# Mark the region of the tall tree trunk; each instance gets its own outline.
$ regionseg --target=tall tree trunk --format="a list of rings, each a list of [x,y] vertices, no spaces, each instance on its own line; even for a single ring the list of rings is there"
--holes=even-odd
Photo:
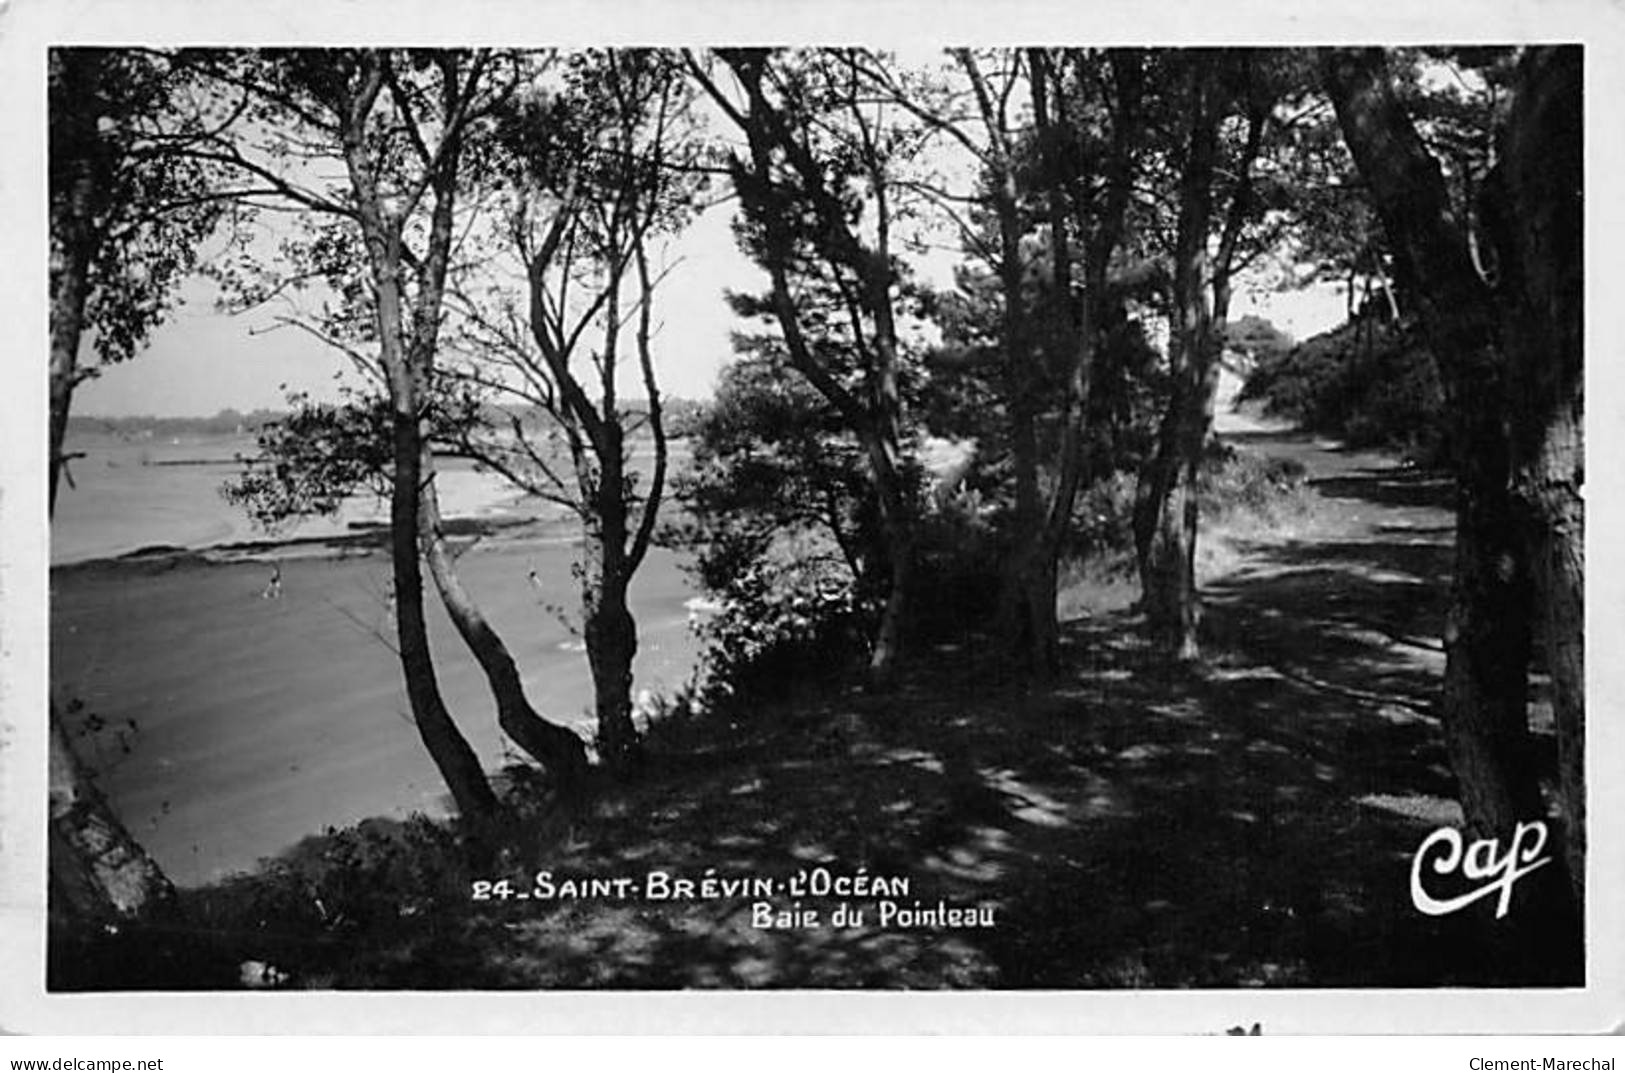
[[[88,297],[90,265],[95,241],[92,219],[95,181],[91,163],[76,160],[70,188],[60,207],[53,199],[50,315],[51,343],[49,382],[49,404],[48,511],[53,515],[60,478],[66,462],[65,449],[66,428],[74,391],[82,376],[77,361],[83,332],[84,312]]]
[[[1064,373],[1061,432],[1055,489],[1046,507],[1031,573],[1029,605],[1034,616],[1035,663],[1047,673],[1060,667],[1060,626],[1057,609],[1059,565],[1063,537],[1071,524],[1085,465],[1085,444],[1093,398],[1099,312],[1104,304],[1106,269],[1119,238],[1129,195],[1129,141],[1122,119],[1136,107],[1134,86],[1122,86],[1113,120],[1112,146],[1104,167],[1105,201],[1096,208],[1090,175],[1058,148],[1061,132],[1069,128],[1061,79],[1055,75],[1054,115],[1050,106],[1051,63],[1045,49],[1030,51],[1034,117],[1046,150],[1042,161],[1050,231],[1051,281],[1048,296],[1049,335]],[[1082,299],[1073,298],[1076,268],[1081,267]],[[1078,241],[1073,243],[1069,230],[1075,227]]]
[[[1171,353],[1174,377],[1173,392],[1159,432],[1157,447],[1142,472],[1136,495],[1134,526],[1145,617],[1152,637],[1179,660],[1194,659],[1199,655],[1198,632],[1200,611],[1195,581],[1195,544],[1198,519],[1196,483],[1214,405],[1218,346],[1209,299],[1211,268],[1208,247],[1212,213],[1212,192],[1220,117],[1211,62],[1197,60],[1190,71],[1191,119],[1180,186],[1180,210],[1175,243]]]
[[[874,247],[866,251],[853,242],[847,253],[862,287],[873,326],[866,380],[874,430],[871,440],[872,463],[889,568],[888,587],[870,656],[867,685],[876,692],[892,689],[902,651],[903,629],[912,595],[915,550],[912,495],[905,480],[902,462],[903,421],[902,400],[898,374],[898,336],[892,304],[893,274],[890,250],[891,208],[886,174],[874,153],[874,146],[866,141],[870,193],[875,207],[876,233]]]
[[[360,86],[336,103],[347,168],[354,193],[372,278],[380,353],[392,410],[391,550],[398,647],[410,707],[421,738],[463,817],[485,817],[496,811],[497,801],[477,756],[447,710],[438,683],[424,615],[420,546],[425,516],[423,497],[426,458],[425,399],[434,348],[432,332],[438,325],[439,294],[450,237],[451,198],[454,194],[457,152],[453,133],[433,186],[435,200],[425,285],[419,296],[416,339],[407,345],[402,277],[402,217],[398,209],[387,209],[377,185],[372,156],[366,141],[366,125],[384,83],[378,55],[368,53],[360,70]]]
[[[1113,324],[1126,319],[1120,295],[1113,294],[1111,264],[1125,235],[1128,210],[1132,200],[1137,155],[1143,131],[1141,108],[1144,89],[1143,53],[1133,49],[1114,49],[1107,54],[1116,100],[1112,113],[1111,148],[1102,168],[1106,201],[1091,230],[1084,206],[1088,204],[1087,189],[1070,198],[1077,230],[1084,238],[1084,292],[1079,333],[1081,352],[1075,378],[1082,380],[1076,395],[1084,401],[1074,419],[1078,444],[1074,477],[1075,485],[1069,492],[1063,482],[1064,512],[1051,512],[1052,531],[1057,547],[1066,526],[1071,523],[1076,488],[1108,474],[1123,453],[1122,436],[1132,424],[1124,362],[1110,338]],[[1103,455],[1086,453],[1085,431],[1091,428],[1103,430],[1109,447]]]
[[[1196,488],[1204,446],[1214,410],[1214,362],[1192,354],[1184,361],[1158,435],[1158,445],[1139,476],[1134,515],[1137,562],[1142,591],[1142,604],[1150,637],[1163,649],[1181,661],[1199,658],[1200,607],[1195,578],[1195,553],[1199,515]]]
[[[520,674],[508,648],[462,584],[444,536],[434,481],[425,479],[421,511],[423,554],[449,618],[483,671],[497,706],[498,724],[505,733],[548,772],[562,791],[570,794],[579,788],[589,767],[584,744],[575,733],[540,716],[528,701]],[[425,472],[432,468],[432,458],[424,458]]]
[[[902,646],[903,629],[913,582],[914,552],[912,513],[899,470],[897,446],[894,427],[892,435],[872,434],[863,437],[876,489],[888,573],[886,594],[872,644],[867,674],[867,683],[870,690],[885,691],[892,687]]]
[[[615,436],[613,464],[607,458],[602,480],[596,533],[589,533],[589,540],[597,540],[596,563],[588,566],[584,597],[586,646],[594,684],[600,758],[610,770],[625,773],[635,768],[641,748],[631,714],[633,665],[638,643],[635,623],[628,607],[628,576],[625,552],[627,531],[626,503],[618,491],[611,491],[611,478],[617,490],[622,484],[619,437]]]
[[[1540,630],[1550,682],[1559,753],[1559,793],[1565,821],[1564,847],[1575,904],[1584,906],[1586,832],[1584,632],[1584,526],[1583,357],[1584,279],[1582,51],[1573,46],[1532,49],[1522,63],[1496,169],[1483,205],[1497,253],[1503,347],[1508,367],[1508,407],[1512,429],[1512,496],[1523,517]]]
[[[1447,742],[1469,826],[1484,836],[1505,837],[1521,821],[1544,816],[1532,741],[1527,727],[1528,668],[1532,647],[1530,624],[1532,591],[1508,487],[1508,455],[1501,423],[1457,421],[1456,430],[1465,430],[1476,447],[1458,451],[1478,457],[1457,460],[1458,494],[1454,572],[1445,636],[1446,666],[1441,707]],[[1475,405],[1457,400],[1457,407]]]
[[[1053,574],[1045,562],[1048,531],[1040,489],[1039,410],[1039,371],[1035,366],[1039,339],[1036,316],[1026,297],[1027,265],[1021,248],[1025,229],[1015,147],[1008,122],[1007,99],[990,88],[972,52],[961,49],[956,57],[969,78],[987,136],[985,175],[999,237],[998,274],[1003,304],[1000,333],[1003,356],[1003,383],[1014,486],[1014,508],[1009,527],[1009,551],[1003,569],[995,629],[1012,663],[1030,676],[1046,677],[1058,666],[1058,629],[1053,588],[1046,583]],[[1028,52],[1029,78],[1039,122],[1048,125],[1044,82],[1048,75],[1041,49]],[[1055,237],[1064,249],[1064,234]],[[1065,287],[1057,277],[1056,288]]]
[[[1004,380],[1015,490],[1011,554],[1006,563],[998,610],[998,629],[1006,650],[1030,673],[1042,676],[1052,671],[1058,658],[1058,635],[1053,591],[1045,592],[1043,553],[1045,522],[1040,495],[1036,373],[1032,328],[1024,294],[1025,266],[1021,251],[1022,224],[1019,212],[1013,162],[1002,157],[994,198],[1000,233],[1000,278],[1004,304],[1001,333],[1005,359]]]
[[[411,710],[422,741],[451,793],[460,814],[471,819],[494,813],[497,801],[477,756],[453,720],[441,695],[428,637],[423,600],[419,536],[424,514],[422,495],[424,445],[413,378],[398,359],[391,373],[394,414],[394,471],[391,494],[391,543],[398,649]],[[380,287],[380,320],[386,304],[384,287]]]
[[[624,578],[613,577],[607,571],[586,601],[585,640],[594,683],[595,705],[598,723],[598,747],[601,759],[611,771],[623,773],[635,769],[639,758],[640,743],[631,715],[632,668],[638,645],[635,623],[627,605],[627,588]]]
[[[871,428],[864,437],[874,481],[889,572],[887,591],[871,650],[867,683],[871,690],[886,691],[893,686],[902,648],[903,631],[911,596],[915,554],[912,498],[903,473],[901,444],[903,436],[902,401],[898,375],[898,343],[891,303],[892,272],[889,263],[889,207],[883,175],[876,169],[870,175],[877,208],[877,240],[859,274],[874,324],[866,380]]]
[[[1452,418],[1451,436],[1458,488],[1455,568],[1445,640],[1447,662],[1440,710],[1469,828],[1484,836],[1508,837],[1518,821],[1544,816],[1527,726],[1530,584],[1510,490],[1510,447],[1503,420],[1505,389],[1502,358],[1497,349],[1493,297],[1473,267],[1463,227],[1451,207],[1438,164],[1427,151],[1397,96],[1381,50],[1324,50],[1321,70],[1346,142],[1370,191],[1396,259],[1397,279],[1417,297],[1418,315],[1439,365]]]
[[[600,759],[612,771],[624,773],[634,770],[639,759],[640,743],[631,715],[633,665],[638,643],[635,622],[628,607],[629,563],[627,554],[628,512],[624,491],[625,481],[622,433],[618,417],[612,415],[613,399],[607,400],[597,492],[597,509],[588,533],[590,558],[584,577],[585,640],[594,686]]]

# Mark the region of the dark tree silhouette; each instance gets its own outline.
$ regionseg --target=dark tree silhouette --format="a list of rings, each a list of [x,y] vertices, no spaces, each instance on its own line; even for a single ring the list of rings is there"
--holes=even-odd
[[[1586,837],[1584,622],[1584,275],[1582,50],[1576,46],[1531,49],[1517,68],[1512,108],[1501,138],[1501,159],[1487,186],[1485,216],[1495,243],[1502,350],[1507,366],[1507,400],[1511,431],[1511,486],[1534,588],[1537,625],[1551,682],[1559,751],[1559,788],[1567,828],[1566,847],[1569,876],[1576,899],[1583,905]]]
[[[915,507],[903,460],[903,407],[899,384],[900,345],[897,325],[898,273],[892,248],[893,192],[886,145],[848,61],[838,49],[799,59],[759,50],[721,50],[718,55],[733,74],[745,99],[736,106],[697,61],[689,67],[720,109],[748,140],[747,155],[734,155],[731,172],[751,229],[751,251],[773,279],[770,305],[782,331],[790,364],[832,403],[859,438],[874,482],[889,572],[884,604],[871,646],[868,677],[873,688],[888,689],[895,678],[915,560]],[[843,300],[847,324],[844,345],[830,348],[812,336],[797,303],[802,273],[826,278]],[[815,150],[810,135],[832,124],[843,132],[839,152]],[[830,352],[849,352],[860,371],[856,388],[844,382]],[[871,235],[861,234],[849,184],[862,184]]]
[[[211,231],[230,192],[221,188],[207,166],[186,156],[187,147],[210,132],[207,121],[186,106],[187,68],[170,55],[88,48],[55,48],[48,57],[49,100],[50,326],[48,509],[54,514],[60,480],[68,473],[64,442],[75,389],[98,370],[81,362],[86,332],[92,331],[94,352],[102,364],[133,358],[169,309],[176,284],[195,266],[197,244]],[[54,700],[49,712],[51,905],[94,918],[130,918],[173,903],[173,890],[158,866],[122,826],[75,755]]]
[[[1387,57],[1378,50],[1324,50],[1321,68],[1351,152],[1372,194],[1406,291],[1413,292],[1446,388],[1458,491],[1456,547],[1442,711],[1469,825],[1486,835],[1506,837],[1519,821],[1544,816],[1527,717],[1533,620],[1541,620],[1554,682],[1571,880],[1578,897],[1583,879],[1583,645],[1581,292],[1579,56],[1577,50],[1533,50],[1519,70],[1502,161],[1487,199],[1500,258],[1494,278],[1485,279],[1475,258],[1471,224],[1453,204],[1440,167],[1396,93]]]

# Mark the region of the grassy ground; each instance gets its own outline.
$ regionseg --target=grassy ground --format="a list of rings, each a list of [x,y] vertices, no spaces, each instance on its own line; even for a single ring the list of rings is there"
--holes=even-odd
[[[1432,714],[1450,547],[1447,483],[1376,455],[1335,451],[1306,437],[1257,429],[1231,433],[1241,449],[1301,461],[1311,481],[1291,511],[1231,516],[1205,534],[1206,659],[1197,667],[1172,664],[1147,648],[1121,586],[1073,599],[1062,677],[1043,689],[1002,688],[992,645],[974,631],[914,658],[895,696],[873,698],[836,677],[795,683],[788,701],[729,719],[661,727],[647,777],[632,789],[607,789],[580,814],[541,813],[479,846],[430,824],[389,824],[309,843],[261,878],[191,893],[187,924],[110,950],[54,945],[60,986],[234,987],[247,960],[275,965],[281,986],[331,988],[1106,988],[1455,986],[1578,983],[1580,950],[1556,923],[1534,913],[1541,873],[1519,886],[1510,923],[1494,921],[1488,904],[1442,919],[1422,916],[1409,903],[1410,857],[1430,830],[1459,819],[1439,726]],[[883,900],[907,910],[944,905],[991,911],[992,926],[938,928],[878,919]],[[553,879],[626,879],[633,897],[536,898],[538,869]],[[839,897],[791,886],[816,870],[888,881],[886,894]],[[698,886],[710,871],[715,879],[765,878],[772,890],[762,897]],[[694,899],[660,899],[654,872],[696,881]],[[503,879],[533,897],[475,899],[473,883]],[[831,921],[843,902],[863,923]],[[819,920],[773,914],[812,909]]]

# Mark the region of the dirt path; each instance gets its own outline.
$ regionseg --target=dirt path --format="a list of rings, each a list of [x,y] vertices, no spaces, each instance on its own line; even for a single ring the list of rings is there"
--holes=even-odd
[[[1221,576],[1203,579],[1209,636],[1253,668],[1371,705],[1385,719],[1427,718],[1443,663],[1442,632],[1452,547],[1451,483],[1442,474],[1419,472],[1388,452],[1350,450],[1335,442],[1226,407],[1215,423],[1222,438],[1238,450],[1297,463],[1304,471],[1303,503],[1268,523],[1206,536],[1227,543],[1238,561]],[[1436,804],[1426,812],[1440,822],[1452,822],[1452,806]]]

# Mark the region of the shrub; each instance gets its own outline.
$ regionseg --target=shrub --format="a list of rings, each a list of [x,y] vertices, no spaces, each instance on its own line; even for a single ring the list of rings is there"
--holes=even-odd
[[[1248,314],[1226,324],[1225,337],[1225,348],[1243,352],[1251,362],[1264,362],[1279,361],[1292,349],[1291,337],[1280,330],[1269,320],[1252,314]]]
[[[967,629],[987,622],[996,609],[1002,577],[1003,549],[979,491],[966,488],[943,501],[919,519],[916,528],[916,559],[908,628],[909,636],[930,642],[959,635]]]
[[[348,828],[328,828],[324,834],[307,838],[284,855],[263,862],[259,870],[198,893],[196,915],[225,934],[243,936],[264,935],[269,945],[254,952],[279,957],[290,952],[278,949],[278,940],[299,942],[323,934],[365,932],[399,918],[419,915],[435,905],[454,904],[464,893],[462,877],[467,865],[464,842],[451,827],[415,814],[404,822],[370,819]]]
[[[1203,518],[1213,520],[1240,511],[1269,516],[1297,498],[1305,476],[1304,466],[1295,459],[1267,457],[1249,452],[1222,448],[1209,455],[1202,468],[1198,485],[1199,511]]]
[[[1366,317],[1310,339],[1285,354],[1262,360],[1243,388],[1242,398],[1263,399],[1269,412],[1292,419],[1308,429],[1341,437],[1352,446],[1390,447],[1403,450],[1419,461],[1434,462],[1443,456],[1445,413],[1443,396],[1434,361],[1414,326]]]
[[[1133,472],[1120,469],[1094,482],[1080,492],[1073,511],[1073,521],[1062,557],[1073,559],[1110,559],[1132,551],[1134,544],[1133,519],[1137,480]]]
[[[831,557],[815,555],[803,558],[759,559],[743,567],[719,594],[721,609],[696,625],[704,646],[697,700],[710,707],[731,701],[772,699],[786,696],[795,683],[819,679],[847,667],[862,651],[866,615],[857,600],[851,571]]]
[[[1121,469],[1091,484],[1079,494],[1071,526],[1062,549],[1062,561],[1077,569],[1090,562],[1089,574],[1108,578],[1131,569],[1134,546],[1133,518],[1138,481],[1136,474]],[[1291,459],[1274,459],[1235,450],[1214,439],[1203,462],[1198,487],[1200,516],[1211,521],[1239,509],[1268,515],[1296,497],[1304,479],[1303,465]]]

